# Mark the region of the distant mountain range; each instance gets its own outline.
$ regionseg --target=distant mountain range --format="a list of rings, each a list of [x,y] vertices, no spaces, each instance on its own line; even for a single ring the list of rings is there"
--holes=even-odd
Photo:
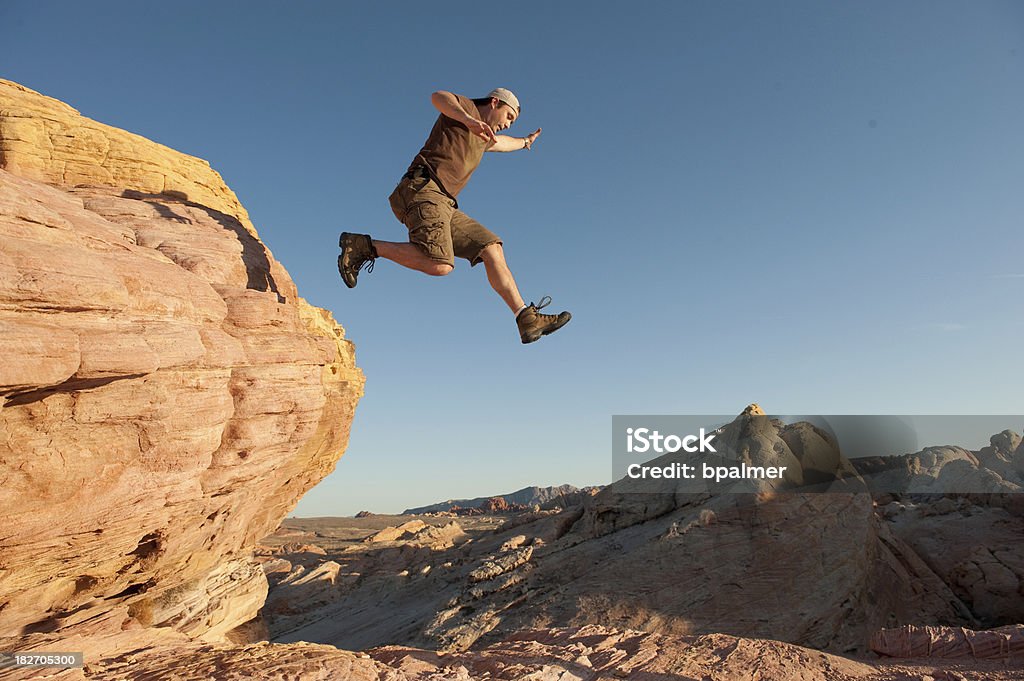
[[[453,499],[421,507],[406,509],[403,514],[418,514],[449,511],[453,508],[478,508],[484,506],[492,499],[499,498],[503,499],[510,505],[532,506],[536,505],[543,506],[561,497],[583,493],[588,493],[596,487],[578,488],[572,485],[562,485],[545,487],[531,486],[509,493],[469,499]]]

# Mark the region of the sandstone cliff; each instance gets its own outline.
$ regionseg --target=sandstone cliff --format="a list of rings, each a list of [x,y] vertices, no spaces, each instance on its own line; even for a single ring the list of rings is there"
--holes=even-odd
[[[22,636],[41,631],[70,637],[158,626],[214,641],[255,616],[267,593],[266,577],[251,555],[256,540],[274,530],[305,492],[332,471],[347,443],[352,416],[365,382],[343,330],[326,311],[308,305],[259,237],[235,195],[206,162],[83,117],[71,107],[12,82],[0,80],[0,476],[0,636]]]

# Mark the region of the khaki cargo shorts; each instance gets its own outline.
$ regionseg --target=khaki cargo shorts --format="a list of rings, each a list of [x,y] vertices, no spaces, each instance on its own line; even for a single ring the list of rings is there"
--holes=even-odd
[[[473,267],[481,261],[480,254],[485,247],[495,243],[503,243],[499,237],[458,209],[454,200],[440,190],[436,182],[428,177],[404,177],[388,199],[395,215],[409,229],[409,241],[417,246],[432,260],[454,266],[456,256],[467,259]]]

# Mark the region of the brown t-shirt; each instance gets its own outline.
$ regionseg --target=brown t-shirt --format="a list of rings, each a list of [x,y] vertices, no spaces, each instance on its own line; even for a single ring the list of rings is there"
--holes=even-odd
[[[417,165],[426,165],[430,173],[446,193],[454,199],[467,183],[471,175],[479,164],[488,145],[486,141],[470,133],[467,127],[458,121],[441,114],[435,123],[423,147],[410,165],[410,170]],[[471,99],[461,95],[456,95],[459,103],[469,114],[479,119],[481,117],[478,109]]]

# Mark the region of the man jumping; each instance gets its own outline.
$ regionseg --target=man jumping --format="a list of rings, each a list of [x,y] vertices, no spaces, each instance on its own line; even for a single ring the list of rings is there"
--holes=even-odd
[[[539,305],[525,304],[505,260],[500,238],[458,209],[457,197],[480,162],[485,151],[506,152],[529,149],[541,133],[541,128],[523,138],[495,134],[512,126],[520,113],[520,105],[515,95],[507,89],[497,88],[481,99],[472,99],[444,91],[434,92],[430,101],[441,112],[426,141],[389,199],[394,214],[409,229],[409,243],[378,241],[365,234],[342,233],[339,244],[342,250],[337,265],[344,283],[350,288],[356,286],[358,273],[365,265],[367,272],[372,272],[375,257],[381,257],[429,275],[442,276],[454,271],[455,256],[468,260],[472,266],[483,261],[489,283],[514,313],[522,343],[531,343],[565,325],[572,317],[566,310],[554,316],[538,312],[551,301],[546,295]]]

